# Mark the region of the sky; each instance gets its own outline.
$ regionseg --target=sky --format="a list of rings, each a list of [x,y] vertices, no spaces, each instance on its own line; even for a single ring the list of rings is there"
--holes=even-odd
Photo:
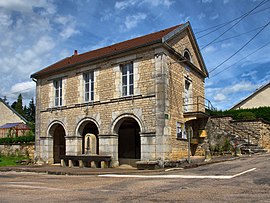
[[[20,92],[24,99],[24,104],[28,105],[29,100],[35,96],[35,83],[30,79],[30,75],[61,59],[72,55],[74,50],[78,50],[78,53],[82,53],[129,39],[147,34],[190,21],[193,30],[210,76],[205,81],[205,95],[217,109],[228,109],[249,95],[261,86],[270,81],[270,25],[268,25],[270,18],[270,0],[124,0],[16,0],[0,0],[0,79],[1,83],[0,90],[0,98],[6,97],[10,104],[15,101]]]

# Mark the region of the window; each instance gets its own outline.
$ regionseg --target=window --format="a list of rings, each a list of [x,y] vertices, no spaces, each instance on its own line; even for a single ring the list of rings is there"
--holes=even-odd
[[[122,96],[126,96],[133,95],[134,84],[133,69],[133,64],[132,62],[121,66],[122,76]]]
[[[62,106],[62,79],[57,79],[59,80],[55,80],[54,82],[55,98],[55,103],[54,103],[56,107],[58,106]]]
[[[186,49],[184,52],[184,57],[189,61],[191,61],[191,57],[189,51]]]
[[[176,129],[177,135],[177,139],[187,139],[187,137],[185,129],[184,124],[179,122],[176,122]]]
[[[192,98],[192,94],[191,81],[187,79],[185,81],[184,97],[184,112],[187,112],[192,111],[193,105]]]
[[[87,72],[89,73],[84,73],[84,101],[86,102],[93,101],[94,99],[94,72]]]

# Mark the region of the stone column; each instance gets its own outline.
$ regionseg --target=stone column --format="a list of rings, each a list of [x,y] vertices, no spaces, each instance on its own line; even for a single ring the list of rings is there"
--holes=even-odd
[[[156,158],[156,136],[155,132],[143,132],[145,133],[140,133],[141,143],[141,160],[144,161],[151,160],[155,160]]]
[[[65,137],[66,141],[66,155],[78,155],[82,154],[82,137],[72,136],[67,136]]]
[[[40,153],[39,151],[40,156],[39,160],[44,163],[48,164],[52,164],[54,163],[53,154],[53,138],[51,137],[40,137],[39,143],[40,141],[40,148],[39,146]]]
[[[168,105],[169,107],[168,95],[167,90],[168,92],[168,76],[167,57],[163,50],[157,49],[155,51],[155,78],[156,90],[155,88],[156,96],[156,150],[156,159],[162,159],[162,160],[166,159],[166,155],[170,152],[170,147],[168,144],[168,142],[170,131],[166,126],[168,126],[168,120],[165,119],[166,115],[168,115]]]
[[[119,166],[118,155],[118,135],[116,134],[112,135],[98,135],[99,137],[99,155],[103,155],[112,156],[112,158],[111,167],[115,167]]]

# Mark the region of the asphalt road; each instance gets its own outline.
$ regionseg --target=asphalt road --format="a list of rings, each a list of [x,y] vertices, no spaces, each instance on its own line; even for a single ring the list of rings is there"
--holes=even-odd
[[[140,177],[133,175],[132,177],[106,176],[107,177],[94,175],[90,176],[70,176],[27,173],[5,172],[0,172],[0,202],[101,202],[200,202],[270,202],[270,154],[265,154],[247,158],[242,158],[237,160],[202,166],[197,168],[181,170],[165,171],[158,174],[141,173]]]

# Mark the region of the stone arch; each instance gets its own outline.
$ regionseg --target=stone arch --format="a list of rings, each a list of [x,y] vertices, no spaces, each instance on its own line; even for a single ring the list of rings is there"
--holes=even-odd
[[[87,122],[91,122],[95,124],[98,130],[99,133],[100,131],[100,126],[98,122],[95,119],[88,117],[81,119],[78,123],[75,130],[75,134],[77,137],[81,137],[82,135],[82,128],[84,128],[87,124]]]
[[[98,123],[95,119],[88,117],[86,117],[79,121],[77,125],[75,135],[82,138],[81,150],[82,154],[98,154],[99,152],[99,140],[98,136],[100,131],[100,127]],[[90,146],[86,145],[88,144],[88,141],[91,145]],[[94,135],[95,137],[95,138],[93,137]]]
[[[135,120],[138,124],[140,128],[140,132],[144,132],[145,130],[145,128],[141,119],[140,119],[136,116],[133,114],[122,114],[120,115],[113,121],[111,125],[110,130],[112,134],[117,134],[119,129],[119,128],[123,122],[124,122],[125,118],[131,118]]]
[[[123,164],[128,164],[134,166],[136,166],[136,161],[139,161],[141,158],[141,139],[140,134],[144,129],[141,120],[132,114],[124,114],[119,116],[118,116],[112,124],[112,128],[111,129],[114,134],[118,135],[118,160],[120,165]]]
[[[52,154],[53,162],[56,163],[60,163],[61,158],[59,157],[66,155],[66,134],[67,136],[66,130],[64,124],[60,121],[53,121],[48,127],[47,133],[48,137],[52,138],[52,145],[49,146],[52,147]]]
[[[65,135],[67,135],[66,127],[65,127],[64,123],[58,120],[56,120],[52,121],[48,126],[47,131],[47,136],[52,138],[54,136],[52,135],[54,131],[57,126],[57,125],[61,125],[65,131]]]

